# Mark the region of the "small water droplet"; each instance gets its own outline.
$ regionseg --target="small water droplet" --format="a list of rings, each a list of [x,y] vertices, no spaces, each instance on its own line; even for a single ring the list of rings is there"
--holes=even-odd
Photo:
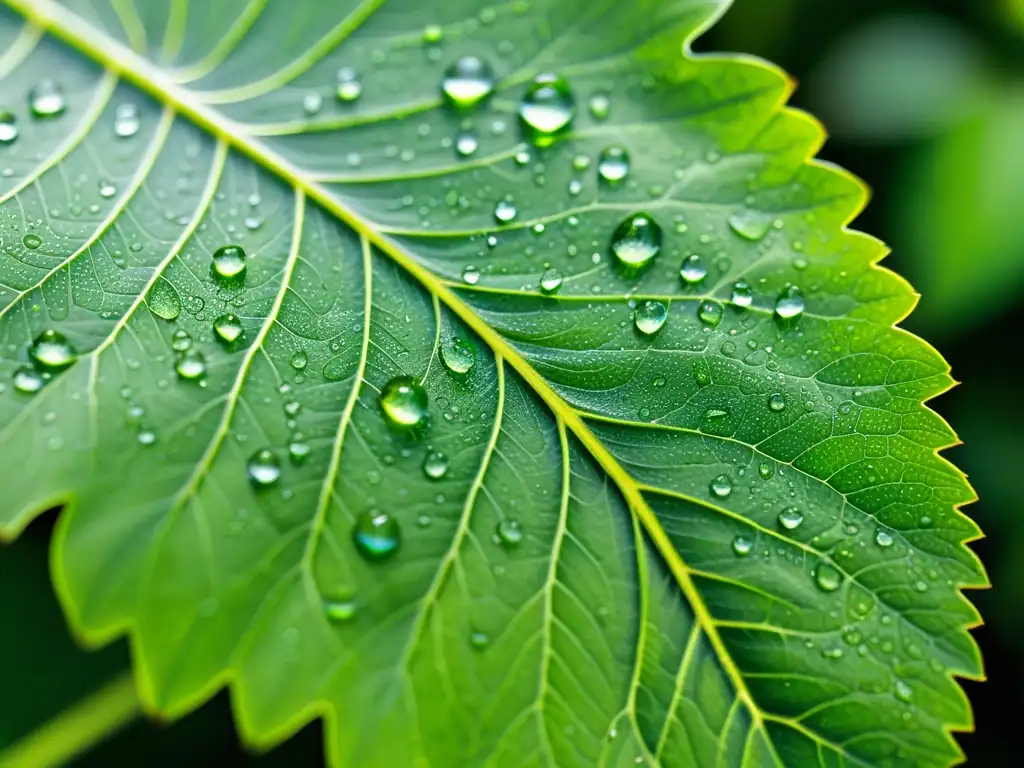
[[[182,306],[180,295],[170,282],[159,276],[147,295],[146,300],[147,305],[153,314],[167,321],[174,321],[180,314]]]
[[[797,508],[793,507],[789,507],[780,512],[778,516],[779,525],[784,529],[790,531],[795,530],[801,526],[804,520],[803,516]]]
[[[62,90],[57,83],[49,79],[45,79],[29,91],[29,106],[33,115],[38,118],[45,118],[58,116],[64,112],[67,106],[65,97]]]
[[[640,213],[622,221],[613,233],[611,241],[611,249],[621,265],[631,270],[637,270],[647,266],[657,257],[661,250],[662,238],[662,229],[648,214]]]
[[[69,367],[76,360],[76,353],[73,347],[61,333],[51,329],[47,329],[37,336],[29,350],[29,355],[36,367],[44,373],[61,371]]]
[[[396,427],[407,429],[415,429],[425,425],[428,415],[428,396],[422,385],[414,378],[406,376],[398,376],[390,380],[381,391],[378,401],[382,411],[390,424]]]
[[[490,638],[486,633],[477,631],[470,634],[470,643],[473,648],[477,650],[484,650],[490,643]]]
[[[878,546],[885,548],[892,546],[894,542],[893,536],[885,530],[880,529],[876,532],[875,541]]]
[[[556,293],[561,287],[563,283],[563,278],[561,272],[554,268],[548,268],[541,276],[539,280],[539,286],[541,293],[548,295]]]
[[[45,380],[42,374],[32,368],[24,367],[17,370],[13,376],[13,384],[15,389],[19,392],[25,394],[33,394],[42,389],[45,384]]]
[[[508,223],[515,219],[518,212],[514,204],[508,201],[504,200],[497,203],[494,212],[495,219],[500,223]]]
[[[902,702],[907,703],[911,702],[913,696],[913,692],[910,686],[902,680],[897,680],[895,684],[894,691],[896,698]]]
[[[760,463],[758,470],[759,476],[763,479],[770,479],[774,474],[774,470],[771,464],[765,463]]]
[[[423,465],[423,471],[426,477],[433,480],[438,480],[444,477],[447,473],[449,466],[448,458],[443,452],[437,451],[429,451],[425,457]]]
[[[171,346],[174,351],[183,352],[189,349],[192,344],[192,338],[186,330],[182,329],[177,329],[171,336]]]
[[[628,175],[630,168],[630,159],[627,150],[620,146],[612,146],[603,150],[599,157],[597,169],[601,179],[611,184],[621,181]]]
[[[442,41],[444,33],[443,29],[440,25],[434,24],[428,24],[423,31],[423,42],[429,45],[434,45]]]
[[[451,372],[461,376],[467,374],[473,367],[475,363],[475,348],[472,343],[457,335],[452,335],[440,342],[440,353],[443,363]]]
[[[400,528],[397,521],[388,514],[376,511],[370,511],[361,515],[356,522],[353,532],[353,541],[357,550],[364,558],[375,561],[383,560],[393,555],[397,550],[400,544]]]
[[[698,386],[703,387],[710,383],[711,379],[711,372],[709,364],[705,359],[700,358],[694,362],[692,371],[694,379]]]
[[[350,621],[356,616],[358,608],[357,604],[354,599],[350,598],[341,598],[323,602],[324,613],[327,618],[332,621],[342,623]]]
[[[710,485],[710,490],[713,495],[719,498],[726,498],[732,493],[732,482],[731,478],[724,474],[714,477]]]
[[[646,301],[637,307],[634,314],[634,321],[636,329],[645,335],[652,335],[656,333],[665,325],[668,315],[668,308],[660,301]]]
[[[768,401],[769,407],[772,411],[780,412],[786,409],[786,401],[784,395],[780,393],[773,393],[769,395]]]
[[[175,370],[180,378],[187,381],[194,381],[203,377],[206,373],[206,363],[205,358],[202,353],[197,350],[191,349],[182,354],[178,359]]]
[[[214,252],[212,266],[215,276],[223,280],[228,281],[241,278],[245,274],[247,263],[247,257],[245,251],[238,245],[226,245],[219,248]]]
[[[838,570],[829,564],[823,562],[818,564],[815,570],[815,582],[820,589],[826,592],[832,592],[837,590],[842,584],[842,577]]]
[[[496,528],[496,535],[500,543],[507,547],[514,547],[518,545],[523,541],[524,533],[517,520],[513,518],[506,518],[499,523]]]
[[[469,285],[476,285],[480,279],[481,273],[476,267],[469,265],[463,269],[462,278],[465,283]]]
[[[98,185],[98,190],[101,197],[108,199],[112,197],[116,194],[117,190],[116,186],[109,182],[105,181],[100,181]]]
[[[306,352],[300,349],[299,351],[295,352],[290,359],[290,366],[297,371],[302,371],[308,366],[308,356]]]
[[[281,473],[280,463],[276,454],[270,449],[264,448],[254,453],[247,462],[247,473],[250,480],[256,487],[267,487],[273,485],[280,479]]]
[[[303,110],[306,115],[311,116],[315,115],[322,109],[323,103],[323,98],[318,92],[310,92],[303,97],[302,104]]]
[[[683,261],[680,271],[680,275],[683,281],[690,285],[698,283],[704,279],[707,275],[707,269],[700,256],[696,254],[692,254]]]
[[[742,535],[737,535],[733,540],[732,545],[732,549],[737,556],[743,557],[747,556],[753,551],[754,541],[749,537]]]
[[[288,448],[290,460],[295,464],[299,464],[305,461],[309,456],[311,452],[311,447],[306,443],[299,440],[295,440],[290,443]]]
[[[700,303],[698,310],[698,317],[701,322],[712,328],[717,327],[721,322],[723,318],[723,306],[717,302],[709,300],[705,300]]]
[[[524,94],[519,104],[518,110],[521,121],[529,136],[535,143],[543,145],[549,143],[554,135],[567,127],[575,116],[576,104],[570,87],[566,80],[554,74],[541,74],[536,77]]]
[[[603,120],[607,118],[609,114],[611,104],[609,96],[602,92],[595,92],[588,100],[588,108],[592,117],[598,120]]]
[[[759,211],[744,211],[731,215],[728,220],[729,226],[736,234],[745,239],[756,242],[762,240],[768,232],[772,225],[772,217]]]
[[[776,301],[775,312],[778,317],[784,319],[791,319],[799,317],[805,311],[805,301],[802,291],[796,286],[790,286],[782,292]]]
[[[490,95],[494,87],[494,76],[490,65],[478,57],[469,55],[459,58],[445,71],[441,86],[442,91],[449,103],[458,108],[471,108]]]
[[[22,242],[25,247],[31,250],[37,250],[42,244],[42,238],[33,233],[27,233],[22,237]]]
[[[582,172],[588,169],[591,163],[591,159],[587,154],[579,153],[573,156],[572,165],[574,170]]]
[[[243,327],[238,317],[231,313],[225,313],[214,320],[213,328],[219,340],[229,345],[238,340],[243,335]]]
[[[135,104],[129,103],[120,104],[116,109],[114,128],[115,134],[121,138],[130,138],[138,133],[140,126],[140,120],[138,108]]]
[[[478,148],[479,143],[476,134],[465,132],[458,135],[455,144],[457,154],[463,157],[467,157],[473,155]]]
[[[748,307],[752,305],[753,301],[753,290],[751,286],[748,282],[742,280],[736,282],[733,286],[731,300],[734,305],[741,307]]]
[[[8,111],[0,109],[0,145],[8,145],[14,142],[18,138],[19,132],[14,114]]]
[[[150,446],[156,443],[156,435],[152,430],[142,429],[137,434],[137,441],[141,446]]]
[[[339,101],[347,103],[353,102],[359,98],[362,92],[362,87],[355,69],[351,67],[341,67],[336,74],[336,96]]]

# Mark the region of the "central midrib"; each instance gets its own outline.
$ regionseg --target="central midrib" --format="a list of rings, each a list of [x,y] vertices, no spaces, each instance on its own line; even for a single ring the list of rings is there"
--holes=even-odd
[[[579,411],[567,404],[513,346],[479,317],[452,289],[397,245],[335,199],[326,189],[308,178],[301,169],[245,133],[240,125],[197,100],[188,91],[169,80],[164,71],[72,12],[50,0],[2,0],[23,17],[162,102],[303,193],[355,230],[420,282],[509,363],[565,424],[616,484],[671,571],[742,703],[746,706],[757,729],[762,732],[777,761],[782,764],[764,727],[764,719],[751,695],[682,559],[642,494],[638,485],[584,422]]]

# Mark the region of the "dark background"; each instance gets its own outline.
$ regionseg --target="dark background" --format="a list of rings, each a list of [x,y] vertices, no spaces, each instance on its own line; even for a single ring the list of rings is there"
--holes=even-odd
[[[792,102],[818,115],[832,136],[820,155],[863,177],[874,190],[874,200],[855,226],[888,242],[895,251],[884,264],[909,278],[923,296],[917,312],[903,324],[942,350],[962,385],[933,402],[966,442],[945,454],[969,474],[982,500],[967,509],[989,536],[973,545],[987,566],[994,589],[970,594],[987,622],[974,633],[984,652],[989,682],[963,683],[975,707],[976,733],[959,736],[970,763],[988,766],[1018,762],[1020,749],[1014,722],[1024,701],[1021,691],[1024,609],[1024,526],[1014,525],[1024,452],[1024,407],[1012,378],[1022,352],[1024,268],[1024,0],[737,0],[731,13],[696,46],[699,51],[748,51],[779,63],[802,84]],[[53,514],[34,523],[18,542],[0,551],[0,690],[0,751],[128,667],[124,641],[97,653],[84,653],[73,645],[49,585],[46,560]],[[140,721],[76,761],[76,765],[318,765],[323,761],[319,723],[267,755],[249,755],[238,747],[226,694],[172,726]]]

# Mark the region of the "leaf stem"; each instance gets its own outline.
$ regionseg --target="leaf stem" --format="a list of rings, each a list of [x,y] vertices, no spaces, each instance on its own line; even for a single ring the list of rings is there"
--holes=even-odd
[[[100,743],[139,717],[141,709],[131,671],[122,673],[98,690],[73,705],[0,754],[0,768],[46,768],[63,765]]]

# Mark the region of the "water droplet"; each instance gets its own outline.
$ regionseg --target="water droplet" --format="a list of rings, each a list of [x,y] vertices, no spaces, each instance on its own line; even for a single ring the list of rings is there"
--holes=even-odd
[[[793,507],[789,507],[780,512],[778,516],[779,525],[786,530],[791,531],[795,530],[801,526],[804,520],[803,516],[797,508]]]
[[[442,339],[440,346],[440,353],[443,363],[451,372],[461,376],[467,374],[473,367],[475,363],[475,348],[472,343],[456,335],[452,335],[446,339]]]
[[[464,268],[462,274],[462,278],[465,283],[469,285],[476,285],[480,279],[481,273],[476,267],[469,265]]]
[[[774,470],[771,464],[765,463],[760,463],[758,470],[759,476],[763,479],[769,479],[774,475]]]
[[[743,535],[737,535],[733,540],[732,545],[732,549],[737,556],[744,557],[748,555],[752,552],[754,545],[754,541],[750,538]]]
[[[42,238],[33,233],[26,233],[22,239],[23,245],[30,250],[37,250],[42,244]]]
[[[290,359],[290,366],[297,371],[302,371],[308,366],[308,357],[305,351],[300,350],[295,352]]]
[[[439,451],[429,451],[426,456],[423,465],[423,471],[426,477],[433,480],[437,480],[443,478],[447,473],[449,465],[447,456],[443,453]]]
[[[141,446],[150,446],[156,443],[156,435],[152,430],[142,429],[137,434],[137,441]]]
[[[406,376],[398,376],[386,383],[379,396],[379,404],[386,418],[392,425],[400,428],[413,429],[425,426],[428,414],[428,396],[421,384],[414,378]]]
[[[588,108],[591,114],[595,119],[602,120],[606,119],[609,114],[611,105],[609,96],[602,92],[596,92],[589,97],[588,102]]]
[[[323,103],[323,97],[318,93],[314,92],[310,92],[303,97],[302,106],[306,115],[311,116],[315,115],[322,109]]]
[[[147,305],[153,314],[167,321],[174,321],[180,314],[182,306],[180,296],[171,283],[160,276],[153,285],[146,298]]]
[[[214,251],[212,267],[215,275],[223,280],[232,280],[240,278],[244,275],[247,264],[247,257],[245,251],[238,245],[225,245]]]
[[[470,634],[470,643],[473,648],[477,650],[484,650],[490,643],[490,638],[486,633],[477,631]]]
[[[400,543],[400,529],[397,521],[386,513],[371,511],[361,515],[356,522],[353,532],[353,541],[358,552],[366,559],[377,561],[384,560],[396,552]]]
[[[646,335],[652,335],[656,333],[665,325],[668,315],[668,308],[660,301],[646,301],[637,307],[634,314],[634,321],[636,329]]]
[[[490,65],[476,56],[462,56],[445,71],[441,87],[445,96],[452,105],[459,108],[468,108],[474,106],[490,95],[494,87],[494,76]]]
[[[190,349],[180,356],[176,365],[176,371],[179,377],[184,380],[191,381],[199,379],[205,375],[206,371],[206,363],[205,358],[201,352]]]
[[[475,134],[467,132],[459,134],[455,143],[457,154],[463,157],[468,157],[475,153],[478,148],[479,143]]]
[[[556,293],[561,287],[563,283],[563,278],[561,272],[554,268],[548,268],[541,276],[539,282],[539,286],[541,293],[548,295]]]
[[[588,169],[591,163],[591,159],[587,154],[579,153],[573,156],[572,165],[574,170],[582,172]]]
[[[299,464],[305,461],[311,453],[311,447],[306,443],[298,440],[294,440],[289,445],[289,457],[294,464]]]
[[[736,234],[745,239],[756,242],[762,240],[768,232],[772,224],[772,216],[756,211],[744,211],[731,215],[728,220],[729,226]]]
[[[362,92],[362,86],[358,78],[357,72],[351,67],[343,67],[336,73],[336,96],[338,100],[347,103],[353,102],[359,98]]]
[[[357,615],[357,604],[354,599],[349,598],[326,601],[323,604],[325,616],[332,621],[342,623],[352,620]]]
[[[32,114],[38,118],[45,118],[58,116],[64,112],[67,106],[65,97],[60,87],[53,80],[45,79],[29,91],[29,104]]]
[[[45,373],[62,371],[72,365],[76,358],[76,352],[66,338],[60,333],[51,329],[47,329],[37,336],[29,350],[29,355],[38,369]]]
[[[192,344],[192,338],[186,330],[178,329],[171,335],[171,346],[174,351],[183,352],[189,349]]]
[[[270,486],[277,482],[281,475],[280,463],[277,456],[272,450],[265,448],[253,454],[247,462],[247,473],[251,482],[258,487],[265,487]]]
[[[511,202],[502,200],[497,204],[494,211],[494,218],[500,223],[509,223],[517,216],[517,208]]]
[[[698,317],[702,323],[712,328],[717,327],[723,318],[723,308],[721,304],[709,300],[705,300],[700,303],[698,310]]]
[[[840,586],[842,582],[842,577],[838,570],[829,564],[823,562],[818,564],[815,570],[815,580],[818,587],[825,592],[832,592],[837,590]]]
[[[108,199],[116,195],[117,189],[115,185],[106,181],[101,181],[98,185],[98,190],[101,197]]]
[[[630,168],[630,159],[627,150],[620,146],[612,146],[603,150],[599,157],[597,169],[599,177],[610,184],[614,184],[622,180],[628,175]]]
[[[732,480],[726,475],[722,474],[714,478],[710,485],[710,490],[713,495],[719,498],[724,498],[729,496],[732,491]]]
[[[775,308],[775,312],[778,317],[784,319],[791,319],[799,317],[805,311],[805,301],[802,291],[796,286],[790,286],[781,293],[776,302]]]
[[[548,144],[552,136],[565,128],[571,123],[576,111],[576,103],[570,87],[566,80],[554,74],[542,74],[537,76],[528,88],[520,101],[518,110],[521,121],[535,144]]]
[[[243,333],[243,327],[238,317],[231,313],[225,313],[214,320],[213,328],[219,340],[230,345],[239,339]]]
[[[11,144],[18,138],[19,132],[14,115],[8,111],[0,110],[0,144],[5,145]]]
[[[45,383],[45,380],[39,372],[31,368],[24,367],[17,370],[13,377],[13,385],[16,390],[24,394],[33,394],[41,390]]]
[[[684,282],[691,285],[698,283],[704,279],[707,275],[707,269],[699,255],[693,253],[683,261],[680,271],[680,275]]]
[[[442,41],[444,32],[442,26],[435,24],[430,24],[425,27],[423,31],[423,42],[431,45],[436,44]]]
[[[129,138],[135,135],[138,131],[140,127],[140,120],[138,108],[135,104],[129,103],[118,105],[115,115],[114,131],[116,135],[121,138]]]
[[[773,393],[769,396],[768,401],[769,407],[772,411],[779,412],[783,411],[786,407],[786,401],[784,396],[780,393]]]
[[[636,270],[649,265],[660,252],[662,241],[662,229],[648,214],[640,213],[625,220],[617,227],[612,236],[611,248],[621,265],[631,270]]]
[[[506,518],[499,523],[496,528],[496,534],[500,543],[507,547],[514,547],[518,545],[523,541],[524,533],[517,520],[513,518]]]
[[[876,532],[875,541],[878,546],[885,548],[892,546],[894,540],[891,534],[884,530],[880,529]]]
[[[742,280],[736,282],[733,286],[731,297],[732,303],[740,307],[748,307],[752,305],[753,301],[753,290],[751,286],[748,282]]]
[[[902,680],[897,680],[895,684],[894,691],[896,698],[902,702],[909,703],[913,697],[913,692],[910,686]]]
[[[711,371],[708,363],[705,359],[701,358],[694,362],[692,371],[694,379],[698,386],[703,387],[710,383],[711,379]]]

